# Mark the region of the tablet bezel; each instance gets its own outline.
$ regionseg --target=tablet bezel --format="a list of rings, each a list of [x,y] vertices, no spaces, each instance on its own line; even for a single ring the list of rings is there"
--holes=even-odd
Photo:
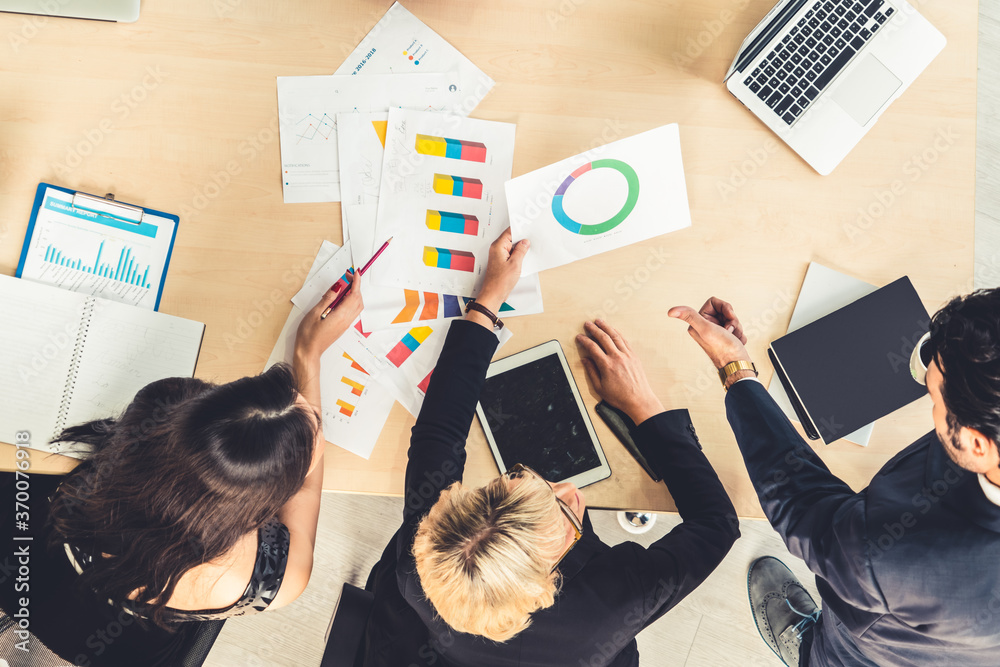
[[[597,435],[574,377],[558,340],[552,340],[492,362],[486,374],[487,379],[533,362],[539,359],[555,354],[559,360],[583,421],[591,440],[591,444],[598,456],[601,465],[563,480],[546,480],[553,483],[569,482],[581,488],[610,477],[612,471]],[[496,463],[501,473],[519,462],[515,461],[506,462],[500,452],[481,402],[477,401],[476,412]]]

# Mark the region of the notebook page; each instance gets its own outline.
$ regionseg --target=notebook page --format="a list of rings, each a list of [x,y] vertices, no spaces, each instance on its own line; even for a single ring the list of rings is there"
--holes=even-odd
[[[27,430],[31,435],[31,448],[54,451],[47,443],[53,435],[59,409],[77,340],[77,333],[85,304],[91,300],[86,296],[38,283],[2,275],[0,279],[0,425],[0,442],[15,443],[15,433]]]
[[[74,380],[71,400],[64,419],[68,425],[99,419],[118,416],[141,388],[154,381],[169,377],[193,377],[204,329],[201,323],[105,300],[97,300]]]

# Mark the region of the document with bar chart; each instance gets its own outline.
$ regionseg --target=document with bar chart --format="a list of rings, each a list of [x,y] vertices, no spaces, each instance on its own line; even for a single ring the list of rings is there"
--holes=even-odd
[[[364,310],[361,317],[364,332],[396,327],[409,327],[416,323],[430,323],[464,316],[465,305],[471,300],[472,295],[468,296],[377,285],[371,281],[371,274],[367,273],[359,279],[364,301]],[[344,214],[348,222],[352,250],[356,263],[363,264],[372,253],[371,249],[375,233],[376,205],[345,206]],[[502,318],[539,313],[543,311],[543,303],[538,274],[521,278],[500,308],[499,313]]]
[[[375,75],[363,77],[338,75],[277,77],[281,173],[284,203],[341,201],[340,168],[337,123],[337,114],[347,112],[387,112],[391,104],[421,109],[447,110],[456,113],[466,113],[461,106],[462,98],[457,89],[457,73],[409,73],[396,75]]]
[[[176,219],[154,212],[92,198],[83,199],[75,193],[43,183],[39,185],[31,220],[25,239],[16,275],[21,278],[54,285],[64,289],[155,310],[158,306],[177,226]]]
[[[394,108],[390,110],[378,206],[375,244],[394,236],[385,256],[371,269],[374,284],[445,294],[470,295],[477,293],[485,273],[489,246],[508,225],[507,207],[503,184],[511,175],[515,126],[510,124]]]
[[[605,145],[513,179],[506,184],[513,240],[530,239],[531,248],[522,265],[522,275],[528,275],[688,227],[691,223],[682,158],[678,125],[671,124]]]
[[[436,322],[428,324],[417,323],[409,328],[397,328],[368,332],[362,331],[360,318],[336,343],[342,350],[355,359],[413,415],[418,416],[429,383],[453,321]],[[506,327],[499,332],[495,332],[502,346],[513,335]]]
[[[364,367],[335,344],[327,349],[321,357],[321,371],[320,382],[324,438],[331,443],[364,458],[369,458],[395,401],[393,394],[379,382],[370,376]],[[280,362],[292,363],[296,332],[307,312],[315,303],[309,303],[305,309],[294,306],[274,346],[265,368]],[[315,276],[340,249],[331,243],[324,242],[307,277],[307,281]]]

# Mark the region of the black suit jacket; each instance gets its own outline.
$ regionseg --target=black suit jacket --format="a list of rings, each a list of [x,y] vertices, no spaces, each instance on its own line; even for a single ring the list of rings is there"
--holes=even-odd
[[[1000,661],[1000,508],[987,499],[976,475],[953,464],[933,431],[893,456],[863,491],[855,492],[833,474],[801,438],[759,382],[744,379],[731,387],[726,399],[728,417],[765,513],[792,553],[802,558],[816,576],[824,611],[810,651],[809,667],[860,666],[927,667],[931,666],[996,667]]]
[[[739,535],[734,508],[712,467],[702,453],[686,410],[664,412],[638,426],[634,434],[638,445],[666,482],[684,522],[647,549],[629,542],[611,548],[600,541],[585,517],[585,535],[560,565],[564,583],[552,607],[535,613],[530,628],[502,645],[477,636],[455,632],[440,620],[421,589],[411,549],[418,523],[445,488],[462,477],[465,461],[465,443],[487,368],[498,341],[485,327],[464,320],[453,323],[412,434],[406,477],[404,522],[368,581],[377,598],[367,633],[366,664],[399,667],[441,665],[484,667],[579,665],[586,667],[639,665],[635,635],[678,603],[716,568]]]

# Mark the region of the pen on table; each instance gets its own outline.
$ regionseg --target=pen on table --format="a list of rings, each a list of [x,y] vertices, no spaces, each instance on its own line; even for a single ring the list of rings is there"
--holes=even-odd
[[[353,286],[353,282],[346,284],[346,287],[323,312],[320,319],[325,319],[336,306],[342,301]],[[390,237],[361,269],[356,273],[355,278],[360,278],[371,266],[374,262],[383,252],[394,237]],[[335,285],[330,288],[335,288]]]

